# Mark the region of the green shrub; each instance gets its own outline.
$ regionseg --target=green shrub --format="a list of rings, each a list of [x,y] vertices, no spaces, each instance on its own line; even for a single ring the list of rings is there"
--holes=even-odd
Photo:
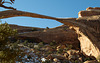
[[[28,45],[28,41],[26,39],[23,44],[26,46]]]
[[[43,47],[44,43],[43,45],[43,42],[41,42],[37,45],[40,47]]]
[[[49,29],[49,27],[46,27],[46,29]]]
[[[28,47],[33,48],[34,47],[34,43],[28,43]]]
[[[6,23],[2,24],[1,22],[0,27],[0,62],[3,63],[15,63],[16,58],[20,57],[19,56],[20,50],[15,50],[12,48],[13,49],[9,49],[11,48],[6,46],[10,44],[7,43],[10,42],[9,39],[10,38],[16,35],[17,34],[17,30],[13,29],[11,29],[9,25]]]
[[[62,53],[63,51],[63,49],[60,49],[56,52],[58,53]]]
[[[14,30],[10,28],[8,24],[6,23],[2,24],[1,22],[0,27],[0,45],[4,46],[5,45],[6,45],[9,39],[10,38],[15,35],[16,35],[16,31],[17,32],[14,28]]]
[[[54,41],[49,44],[52,46],[58,44]]]
[[[48,60],[47,60],[44,62],[41,63],[52,63],[52,61]]]

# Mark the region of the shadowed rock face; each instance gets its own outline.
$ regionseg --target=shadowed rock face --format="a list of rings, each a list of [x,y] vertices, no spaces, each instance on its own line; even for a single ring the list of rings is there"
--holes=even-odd
[[[77,34],[78,34],[78,38],[80,42],[81,50],[83,52],[87,55],[90,56],[94,56],[96,59],[99,55],[100,57],[100,44],[99,46],[100,42],[100,37],[99,39],[100,35],[100,14],[99,16],[100,13],[99,12],[91,11],[93,12],[87,11],[87,12],[84,16],[83,18],[82,16],[78,18],[67,18],[69,19],[56,18],[48,16],[41,15],[33,13],[26,12],[14,10],[9,10],[7,11],[0,12],[0,18],[6,18],[18,16],[25,16],[39,18],[51,19],[56,20],[64,24],[69,26],[70,28],[74,29]],[[87,14],[89,14],[90,13],[89,17]],[[94,15],[91,14],[92,12],[93,14]],[[57,32],[59,35],[58,31]]]
[[[31,42],[43,42],[47,43],[56,42],[58,44],[70,44],[75,45],[72,47],[77,48],[79,48],[80,43],[79,43],[78,39],[78,35],[72,30],[70,30],[68,26],[63,25],[55,28],[48,29],[44,29],[44,31],[37,31],[39,30],[35,31],[26,33],[20,34],[18,36],[19,39],[24,40],[31,40]],[[41,29],[41,28],[40,27],[40,29]]]

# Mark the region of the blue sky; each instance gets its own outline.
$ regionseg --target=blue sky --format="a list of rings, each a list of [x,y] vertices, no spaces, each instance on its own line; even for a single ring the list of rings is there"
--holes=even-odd
[[[40,14],[54,17],[67,18],[72,17],[77,18],[78,16],[78,12],[82,10],[84,10],[88,7],[100,7],[100,0],[15,0],[15,3],[13,5],[5,4],[6,5],[15,7],[17,10],[25,11],[29,12],[36,13]],[[40,19],[28,17],[14,17],[12,18],[2,19],[1,18],[2,22],[6,22],[5,21],[10,24],[15,24],[24,26],[28,26],[37,27],[44,28],[48,27],[51,28],[56,27],[62,25],[62,24],[56,21],[52,20],[44,19]],[[0,8],[0,11],[6,10],[8,9]]]

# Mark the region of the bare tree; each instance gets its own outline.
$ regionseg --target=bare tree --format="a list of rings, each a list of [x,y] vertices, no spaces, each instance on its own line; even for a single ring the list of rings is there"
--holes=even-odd
[[[8,2],[4,0],[0,0],[0,7],[6,8],[7,9],[11,9],[16,10],[16,9],[12,7],[8,7],[3,4],[6,3],[13,4],[15,0],[10,0],[10,2]]]

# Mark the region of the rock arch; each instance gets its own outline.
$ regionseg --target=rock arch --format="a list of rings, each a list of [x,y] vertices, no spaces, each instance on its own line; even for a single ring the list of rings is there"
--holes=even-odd
[[[20,16],[24,16],[36,18],[50,19],[58,21],[64,24],[69,26],[71,28],[75,29],[75,32],[79,35],[78,39],[79,39],[81,46],[80,44],[81,48],[82,52],[83,52],[87,55],[90,56],[94,56],[96,59],[99,55],[100,57],[100,44],[99,46],[100,42],[100,15],[96,16],[83,17],[77,18],[58,18],[47,16],[34,13],[27,12],[15,10],[9,10],[5,11],[1,11],[0,14],[0,19],[8,18],[13,17]]]

